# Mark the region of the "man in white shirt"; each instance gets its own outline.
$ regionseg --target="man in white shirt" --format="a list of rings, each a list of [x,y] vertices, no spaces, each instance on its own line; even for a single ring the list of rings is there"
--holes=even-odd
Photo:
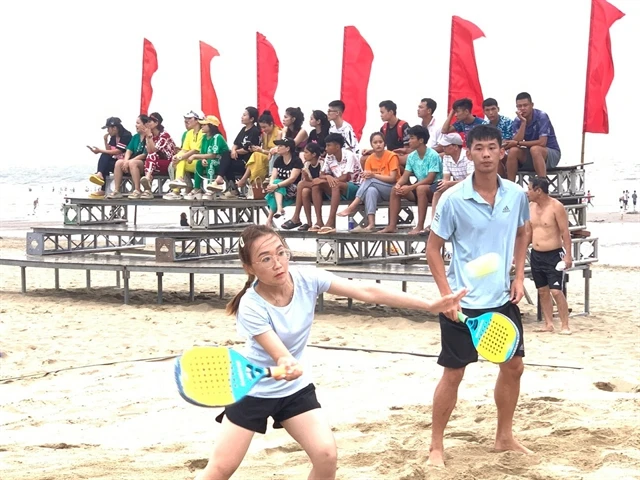
[[[432,221],[438,201],[443,193],[454,185],[463,180],[474,172],[474,165],[472,161],[467,158],[466,151],[463,147],[463,142],[461,136],[457,133],[441,134],[438,144],[444,152],[443,161],[443,179],[439,183],[436,191],[433,196],[432,203],[431,221]],[[431,228],[428,227],[424,231],[426,235]]]
[[[427,146],[435,150],[439,153],[443,152],[442,148],[438,143],[439,140],[442,134],[441,129],[441,124],[437,122],[433,114],[437,108],[437,104],[432,98],[423,98],[418,107],[418,116],[421,120],[422,126],[428,129],[430,135]]]
[[[313,179],[311,190],[311,201],[314,207],[316,215],[316,223],[307,231],[321,234],[327,234],[336,232],[336,215],[341,200],[353,200],[361,182],[362,169],[357,155],[347,149],[343,137],[337,133],[330,133],[326,138],[326,155],[323,168],[319,178]],[[322,214],[323,201],[325,197],[330,197],[330,211],[326,225],[323,221]],[[308,198],[303,197],[303,202],[309,202]]]
[[[327,116],[331,123],[329,133],[338,133],[342,135],[345,141],[344,148],[360,156],[360,150],[357,138],[351,125],[343,119],[343,114],[346,108],[344,103],[340,100],[336,100],[329,103],[328,107]]]

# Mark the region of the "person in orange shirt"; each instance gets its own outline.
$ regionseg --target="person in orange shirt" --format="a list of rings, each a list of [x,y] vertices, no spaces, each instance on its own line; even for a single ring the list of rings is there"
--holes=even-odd
[[[372,153],[366,160],[362,176],[363,180],[352,203],[348,207],[337,214],[339,216],[350,216],[357,212],[360,204],[364,202],[368,223],[366,227],[357,226],[350,232],[357,233],[371,232],[375,231],[375,215],[379,200],[388,201],[393,187],[399,175],[399,159],[397,154],[392,151],[385,149],[385,138],[381,132],[374,132],[370,138]]]

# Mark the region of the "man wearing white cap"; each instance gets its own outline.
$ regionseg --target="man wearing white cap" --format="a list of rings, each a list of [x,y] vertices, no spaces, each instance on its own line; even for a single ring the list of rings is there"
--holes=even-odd
[[[190,160],[191,155],[200,154],[203,135],[199,121],[204,119],[204,113],[197,110],[191,110],[184,115],[184,120],[187,130],[184,134],[180,151],[175,154],[170,165],[169,174],[172,179],[169,185],[173,190],[163,197],[166,199],[181,199],[180,191],[183,188],[191,189],[191,185],[187,185],[186,178],[187,174],[193,175],[196,169],[197,162]]]
[[[443,149],[444,155],[442,159],[443,163],[443,179],[439,182],[436,190],[433,196],[432,205],[431,219],[432,221],[438,201],[444,191],[463,180],[469,175],[474,172],[474,165],[472,161],[467,158],[466,151],[463,147],[463,141],[461,137],[458,133],[449,133],[440,136],[438,143]],[[428,227],[421,233],[428,234],[430,227]]]

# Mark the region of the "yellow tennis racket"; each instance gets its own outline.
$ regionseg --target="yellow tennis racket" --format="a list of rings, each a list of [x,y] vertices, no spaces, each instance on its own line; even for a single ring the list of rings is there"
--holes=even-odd
[[[520,333],[515,324],[511,319],[504,315],[496,312],[488,312],[474,318],[470,318],[458,311],[458,317],[460,321],[466,324],[470,331],[473,343],[476,349],[481,356],[492,363],[503,363],[511,359],[514,355],[520,342]]]
[[[243,356],[234,350],[225,347],[207,346],[202,346],[189,349],[176,359],[174,368],[175,378],[179,393],[184,400],[197,406],[210,407],[217,407],[229,405],[237,402],[247,395],[260,380],[267,377],[278,377],[286,375],[286,367],[282,366],[267,368],[253,365]]]

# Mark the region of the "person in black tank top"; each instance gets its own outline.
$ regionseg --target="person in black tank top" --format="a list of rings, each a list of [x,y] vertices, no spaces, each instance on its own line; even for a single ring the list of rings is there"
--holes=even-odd
[[[312,181],[320,176],[322,165],[320,158],[323,153],[323,150],[318,143],[308,143],[303,150],[303,154],[305,162],[302,172],[302,179],[298,184],[296,198],[296,209],[291,219],[283,223],[281,227],[286,230],[291,230],[296,228],[300,231],[307,231],[312,223],[311,216],[311,202],[306,202],[305,213],[308,222],[303,225],[300,219],[300,214],[303,207],[303,200],[304,196],[311,197],[311,191]]]

